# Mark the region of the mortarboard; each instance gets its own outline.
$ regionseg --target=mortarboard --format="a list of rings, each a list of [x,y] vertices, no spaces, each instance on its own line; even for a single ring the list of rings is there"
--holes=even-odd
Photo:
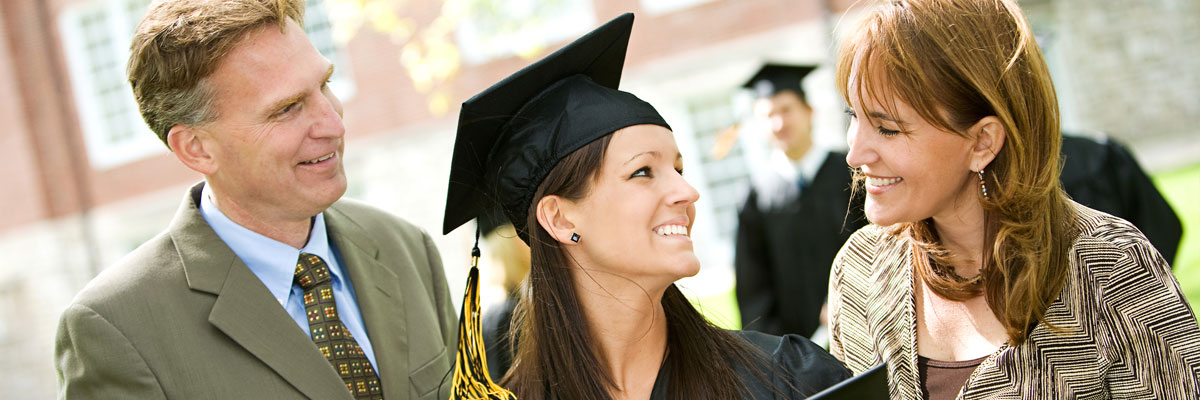
[[[760,68],[757,73],[742,86],[753,90],[757,98],[766,98],[771,97],[785,90],[792,90],[807,104],[807,99],[801,83],[805,76],[817,68],[816,66],[806,65],[791,65],[768,63]]]
[[[617,91],[634,16],[627,13],[616,18],[550,55],[506,78],[463,103],[460,115],[447,193],[444,233],[448,233],[497,204],[518,229],[518,235],[528,243],[528,236],[523,228],[534,193],[550,170],[564,157],[585,145],[617,130],[633,125],[652,124],[670,128],[653,107],[630,93]]]
[[[488,374],[480,324],[478,289],[479,232],[495,220],[497,207],[508,221],[513,221],[519,236],[528,244],[528,235],[523,228],[534,193],[551,169],[563,158],[589,143],[615,131],[632,125],[653,124],[670,128],[653,107],[630,93],[617,91],[634,16],[627,13],[612,20],[559,50],[506,78],[464,102],[460,114],[449,179],[443,230],[446,234],[474,218],[479,218],[476,231],[476,245],[472,251],[472,262],[459,320],[459,339],[454,374],[452,397],[458,399],[514,399],[513,394],[492,382]]]

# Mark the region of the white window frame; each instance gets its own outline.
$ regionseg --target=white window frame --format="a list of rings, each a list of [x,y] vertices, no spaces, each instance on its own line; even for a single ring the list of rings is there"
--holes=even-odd
[[[95,169],[106,169],[166,151],[166,147],[146,125],[141,117],[125,78],[125,61],[128,57],[128,44],[140,15],[130,15],[127,5],[137,2],[149,2],[144,0],[107,0],[79,4],[65,9],[58,21],[72,83],[76,108],[89,159]],[[107,53],[100,57],[111,57],[117,64],[105,72],[110,76],[98,79],[94,71],[96,66],[89,57],[88,39],[99,40],[97,52]],[[114,107],[122,114],[113,116],[112,123],[134,131],[117,141],[111,138],[112,132],[103,114],[108,107]],[[100,32],[108,36],[107,40],[90,37],[81,24],[84,19],[97,14],[103,18]],[[105,83],[111,84],[112,79],[119,80],[125,89],[110,93],[105,99],[98,94]]]

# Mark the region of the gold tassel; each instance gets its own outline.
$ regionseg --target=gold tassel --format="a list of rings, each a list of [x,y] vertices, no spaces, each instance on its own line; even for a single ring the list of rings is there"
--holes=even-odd
[[[459,339],[453,381],[452,399],[479,400],[517,400],[515,395],[492,381],[488,372],[482,332],[478,290],[478,268],[479,250],[476,246],[472,252],[472,265],[469,274],[459,321]]]

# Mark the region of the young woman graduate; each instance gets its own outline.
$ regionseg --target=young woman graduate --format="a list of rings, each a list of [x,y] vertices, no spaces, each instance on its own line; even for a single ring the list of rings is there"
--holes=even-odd
[[[848,370],[822,349],[800,336],[777,337],[754,332],[727,332],[707,322],[673,282],[698,273],[699,265],[690,236],[698,193],[682,178],[682,159],[669,126],[650,104],[617,89],[634,16],[625,14],[484,91],[463,104],[451,170],[444,227],[447,233],[498,204],[531,248],[531,267],[514,320],[516,351],[513,366],[500,383],[522,399],[669,399],[802,398],[849,377]]]

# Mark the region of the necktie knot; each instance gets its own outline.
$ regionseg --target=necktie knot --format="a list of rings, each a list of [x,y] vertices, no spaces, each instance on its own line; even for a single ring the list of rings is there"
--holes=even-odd
[[[307,290],[317,285],[330,281],[331,277],[327,264],[318,256],[310,253],[301,253],[298,260],[294,274],[294,282],[303,289]]]

